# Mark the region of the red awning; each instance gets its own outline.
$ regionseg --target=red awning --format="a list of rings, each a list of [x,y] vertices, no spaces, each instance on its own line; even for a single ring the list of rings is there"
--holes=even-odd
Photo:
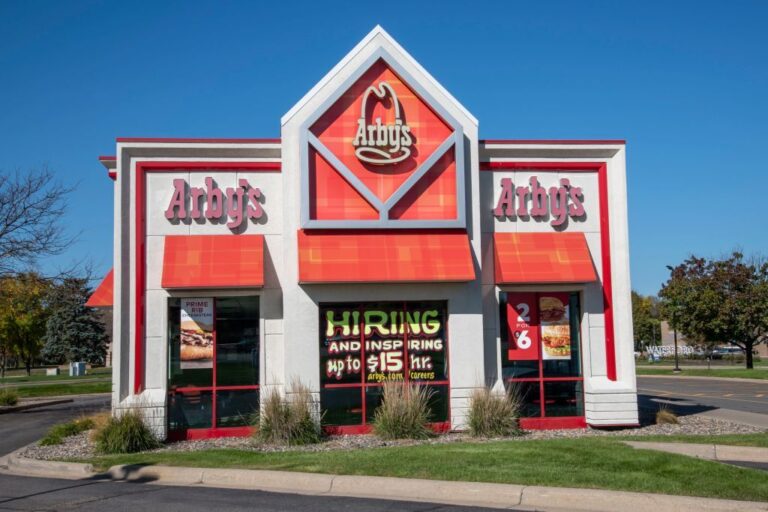
[[[494,233],[495,282],[499,284],[542,283],[581,283],[595,281],[597,278],[587,243],[583,233],[498,233]]]
[[[102,281],[94,291],[86,303],[86,306],[93,307],[113,307],[113,288],[114,284],[113,277],[113,269],[110,269]]]
[[[264,283],[263,260],[264,240],[262,235],[194,235],[190,236],[166,236],[163,263],[162,288],[214,288],[237,287],[261,287]]]
[[[314,232],[298,231],[299,257],[299,283],[327,283],[374,282],[378,283],[401,282],[462,282],[474,280],[475,274],[468,236],[464,233],[390,232],[381,233],[337,232]]]

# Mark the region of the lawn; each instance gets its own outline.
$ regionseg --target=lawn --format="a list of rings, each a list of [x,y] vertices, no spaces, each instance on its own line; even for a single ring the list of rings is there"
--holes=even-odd
[[[154,464],[197,467],[261,469],[355,475],[365,475],[566,487],[593,488],[745,500],[768,501],[768,478],[759,470],[740,468],[683,456],[647,450],[636,450],[613,438],[568,439],[466,443],[320,452],[261,453],[224,449],[190,452],[167,451],[117,456],[104,456],[86,460],[102,469],[118,464]]]
[[[111,393],[112,386],[111,379],[105,381],[62,384],[46,384],[17,387],[12,388],[23,398],[40,397],[83,394],[104,393]]]
[[[762,380],[768,380],[768,370],[760,368],[750,369],[714,369],[710,370],[704,369],[684,369],[680,374],[676,374],[670,369],[643,367],[636,367],[637,375],[665,375],[674,376],[678,375],[685,376],[699,376],[729,378],[742,378]]]
[[[103,378],[107,380],[111,379],[112,368],[96,368],[87,370],[86,376],[70,377],[66,372],[56,376],[47,376],[44,372],[40,373],[39,369],[34,369],[31,376],[27,376],[25,371],[21,370],[15,370],[7,372],[5,378],[0,378],[0,384],[15,384],[29,382],[60,381],[66,381],[87,378]]]

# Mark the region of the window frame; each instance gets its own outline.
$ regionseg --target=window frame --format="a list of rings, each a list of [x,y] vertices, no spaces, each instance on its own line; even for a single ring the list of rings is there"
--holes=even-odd
[[[326,309],[346,305],[353,306],[362,313],[367,306],[380,305],[400,305],[403,311],[407,311],[408,304],[429,303],[438,303],[443,307],[444,313],[443,323],[444,337],[445,378],[431,382],[415,381],[429,387],[445,387],[447,407],[445,420],[430,423],[429,427],[436,432],[446,432],[450,430],[451,420],[451,392],[450,377],[451,367],[450,363],[449,302],[444,299],[416,299],[412,300],[372,300],[359,302],[351,301],[343,301],[323,302],[318,304],[318,342],[322,344],[325,338],[322,326],[324,318],[321,313]],[[318,365],[320,389],[320,407],[323,412],[322,395],[325,389],[359,389],[361,397],[361,423],[357,424],[342,425],[322,424],[323,432],[334,435],[349,434],[363,434],[370,433],[372,429],[372,423],[366,420],[367,413],[366,396],[368,388],[380,388],[384,386],[384,382],[376,383],[366,383],[365,378],[365,340],[363,315],[361,313],[359,322],[361,349],[360,355],[361,361],[360,382],[331,384],[324,384],[322,363],[323,359],[321,352],[318,358]],[[408,363],[408,330],[407,324],[403,335],[404,345],[404,383],[410,383]]]

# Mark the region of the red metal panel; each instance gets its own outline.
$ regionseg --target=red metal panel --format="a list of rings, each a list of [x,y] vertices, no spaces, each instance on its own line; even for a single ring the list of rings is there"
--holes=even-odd
[[[299,252],[299,282],[304,283],[385,282],[462,282],[474,280],[475,274],[468,236],[463,232],[437,232],[433,231],[402,232],[311,232],[301,230],[298,234]]]
[[[182,235],[180,236],[166,236],[163,263],[162,288],[262,287],[264,283],[263,256],[263,235]]]
[[[584,234],[579,232],[567,233],[494,233],[495,278],[497,284],[546,283],[580,283],[596,281],[597,277]]]
[[[566,429],[573,429],[586,428],[587,425],[584,417],[548,417],[544,418],[520,418],[520,427],[525,430],[543,430]]]
[[[252,171],[277,172],[281,170],[281,162],[258,162],[200,161],[196,162],[184,161],[147,161],[136,164],[135,175],[136,192],[135,205],[135,228],[134,247],[136,259],[135,272],[135,299],[134,368],[134,380],[133,384],[134,394],[139,394],[143,390],[144,372],[144,298],[146,285],[145,280],[145,249],[144,236],[146,215],[145,208],[145,199],[146,191],[145,187],[146,173],[153,172],[173,172],[181,170],[202,171],[213,169],[247,170]],[[194,139],[118,139],[118,142],[188,142]],[[266,139],[250,139],[241,142],[270,142]],[[224,140],[205,139],[200,142],[223,142]]]
[[[113,306],[114,272],[111,268],[102,281],[94,291],[86,303],[86,306],[93,307],[109,307]]]

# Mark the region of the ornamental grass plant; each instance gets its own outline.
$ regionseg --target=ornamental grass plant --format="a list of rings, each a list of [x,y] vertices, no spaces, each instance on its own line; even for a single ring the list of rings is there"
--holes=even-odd
[[[520,399],[518,393],[513,389],[506,392],[502,391],[494,391],[485,387],[474,391],[470,397],[470,406],[468,416],[468,425],[470,434],[474,437],[481,437],[485,438],[515,436],[522,433],[519,427]]]
[[[93,418],[88,417],[84,417],[72,421],[55,425],[51,428],[43,439],[38,443],[43,446],[60,445],[66,437],[70,437],[92,429],[94,428],[96,424]]]
[[[14,406],[18,404],[19,398],[18,394],[15,390],[11,389],[0,389],[0,406]]]
[[[160,443],[146,423],[140,410],[134,409],[128,409],[117,416],[110,417],[101,427],[97,428],[93,436],[93,440],[96,446],[96,451],[101,454],[122,454],[140,452],[158,448]]]
[[[382,402],[374,412],[373,428],[376,435],[384,439],[425,439],[431,434],[428,424],[431,414],[429,404],[434,392],[428,388],[417,384],[407,384],[400,382],[386,382],[383,386]]]
[[[672,411],[670,407],[665,404],[662,404],[656,414],[656,424],[679,424],[679,420],[677,415]]]
[[[321,442],[321,433],[320,424],[313,413],[317,404],[309,388],[305,385],[298,381],[293,381],[289,387],[288,397],[284,398],[278,390],[273,387],[262,399],[261,409],[254,419],[254,438],[259,442],[267,444],[288,445],[303,445]]]

